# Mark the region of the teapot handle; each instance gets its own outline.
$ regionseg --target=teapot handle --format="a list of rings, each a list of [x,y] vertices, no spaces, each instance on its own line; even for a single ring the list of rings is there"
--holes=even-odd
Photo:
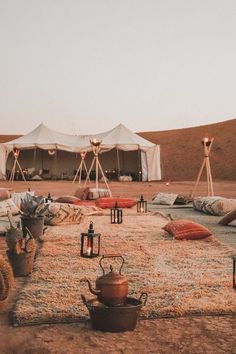
[[[125,261],[122,255],[120,254],[104,254],[106,255],[102,255],[101,260],[100,258],[99,264],[102,269],[103,273],[104,276],[105,274],[105,273],[104,269],[102,265],[102,260],[105,258],[120,258],[122,259],[122,263],[120,268],[119,271],[120,276],[121,274],[121,270],[123,266]]]

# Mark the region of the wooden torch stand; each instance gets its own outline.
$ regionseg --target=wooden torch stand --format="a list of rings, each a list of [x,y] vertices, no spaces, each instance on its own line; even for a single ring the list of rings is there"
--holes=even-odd
[[[15,177],[16,170],[16,166],[18,166],[19,169],[21,174],[24,181],[26,182],[26,180],[20,164],[18,160],[19,153],[14,153],[13,151],[14,159],[15,159],[14,162],[13,166],[9,180],[9,181],[13,182]]]
[[[112,196],[112,194],[107,182],[106,177],[104,173],[98,157],[100,150],[100,143],[96,145],[94,145],[91,141],[92,148],[94,155],[91,166],[87,174],[87,175],[84,186],[86,186],[87,183],[89,179],[90,174],[95,163],[96,184],[96,189],[98,189],[98,185],[99,171],[99,169],[104,180],[106,186],[109,192],[110,196]]]
[[[211,170],[209,156],[214,139],[208,140],[209,139],[205,138],[202,141],[202,143],[204,147],[204,158],[200,169],[192,192],[190,198],[194,198],[193,197],[200,180],[200,178],[204,169],[204,167],[206,168],[207,184],[207,190],[208,196],[214,196],[213,186]]]
[[[87,167],[84,160],[85,160],[86,152],[80,154],[81,158],[81,161],[74,178],[72,183],[76,183],[75,182],[79,173],[79,184],[81,183],[83,167],[84,167],[85,173],[86,171],[86,176],[88,176],[89,181],[90,181],[88,173]]]

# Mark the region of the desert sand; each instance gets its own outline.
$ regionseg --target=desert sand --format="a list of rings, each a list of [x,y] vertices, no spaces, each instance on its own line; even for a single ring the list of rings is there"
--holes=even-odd
[[[11,354],[36,353],[40,354],[55,353],[163,353],[236,353],[236,316],[188,317],[169,319],[147,320],[140,320],[134,332],[116,333],[104,333],[92,330],[89,322],[83,323],[32,326],[12,328],[10,314],[19,290],[23,286],[24,278],[17,278],[7,306],[0,313],[0,354]],[[114,196],[127,196],[139,199],[141,192],[148,201],[160,191],[176,192],[180,194],[190,194],[194,184],[193,180],[188,182],[172,182],[167,186],[165,182],[127,183],[113,182],[109,184]],[[29,187],[38,194],[46,195],[49,191],[53,196],[72,195],[78,186],[66,181],[50,182],[33,182],[29,183],[19,182],[10,183],[1,181],[0,187],[9,187],[16,191],[23,191]],[[231,198],[236,198],[236,181],[218,181],[214,183],[215,194]],[[206,182],[201,182],[197,191],[196,195],[206,195]],[[6,248],[4,238],[0,237],[0,252],[5,253]]]

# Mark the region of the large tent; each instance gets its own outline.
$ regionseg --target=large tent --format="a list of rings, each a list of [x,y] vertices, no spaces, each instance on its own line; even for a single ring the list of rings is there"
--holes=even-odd
[[[101,146],[101,152],[104,160],[108,154],[102,154],[112,150],[116,150],[118,168],[119,170],[119,150],[127,152],[132,151],[136,151],[140,152],[140,161],[143,181],[159,180],[161,179],[160,156],[160,147],[134,133],[122,124],[120,124],[111,130],[99,134],[87,135],[71,135],[58,132],[51,129],[42,123],[32,131],[25,135],[19,138],[3,144],[0,148],[0,174],[5,175],[8,154],[15,149],[24,150],[32,150],[36,151],[36,149],[62,151],[77,154],[83,151],[90,152],[91,148],[90,140],[94,138],[102,141]],[[60,157],[58,154],[58,161]]]

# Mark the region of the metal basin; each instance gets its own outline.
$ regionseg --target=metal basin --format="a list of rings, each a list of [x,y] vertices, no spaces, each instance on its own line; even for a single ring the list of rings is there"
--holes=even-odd
[[[106,332],[116,332],[133,331],[136,327],[138,316],[142,306],[146,304],[147,300],[147,293],[142,293],[139,299],[136,299],[131,297],[127,297],[125,304],[114,306],[107,306],[100,302],[96,299],[92,299],[87,301],[83,295],[80,295],[86,307],[88,308],[92,326],[92,328],[98,330]]]

